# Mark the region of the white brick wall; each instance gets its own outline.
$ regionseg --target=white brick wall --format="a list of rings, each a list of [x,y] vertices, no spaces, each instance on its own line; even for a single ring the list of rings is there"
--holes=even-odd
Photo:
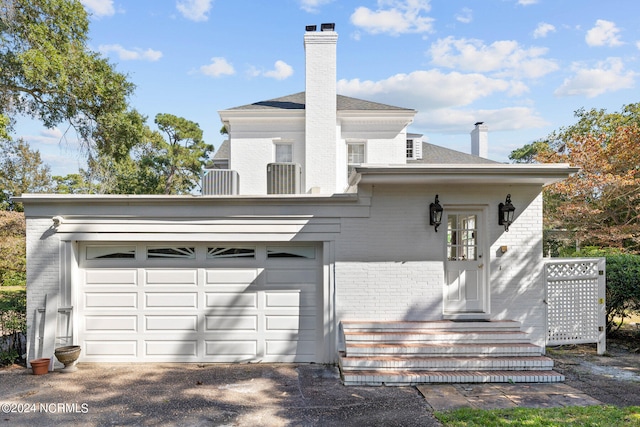
[[[442,318],[442,306],[441,302],[443,274],[442,262],[340,262],[335,265],[336,281],[337,318],[341,319],[390,320],[437,320]]]
[[[343,219],[343,230],[336,246],[336,313],[338,320],[393,320],[442,319],[442,303],[446,225],[441,226],[436,234],[428,222],[428,205],[438,193],[443,205],[462,207],[469,205],[486,207],[489,244],[489,277],[491,317],[497,319],[509,319],[521,321],[535,343],[543,346],[545,324],[544,285],[542,274],[542,199],[536,186],[509,188],[484,188],[469,186],[463,189],[450,186],[379,186],[372,187],[372,202],[370,218]],[[516,209],[516,220],[507,233],[497,222],[499,205],[510,191]],[[502,254],[499,248],[507,245],[507,252]]]
[[[51,230],[52,222],[51,217],[45,218],[33,218],[27,217],[26,241],[27,259],[27,322],[28,340],[27,344],[28,360],[41,356],[35,354],[36,347],[40,347],[35,341],[40,334],[35,328],[35,319],[39,317],[35,311],[39,308],[44,308],[46,293],[53,293],[58,299],[60,276],[60,243],[57,235]]]

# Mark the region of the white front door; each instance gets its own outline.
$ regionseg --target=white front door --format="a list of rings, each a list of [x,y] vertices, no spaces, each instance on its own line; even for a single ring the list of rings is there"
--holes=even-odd
[[[446,267],[444,297],[444,315],[483,318],[486,311],[486,299],[485,260],[483,252],[484,229],[483,212],[480,210],[446,211],[447,224],[446,247]]]

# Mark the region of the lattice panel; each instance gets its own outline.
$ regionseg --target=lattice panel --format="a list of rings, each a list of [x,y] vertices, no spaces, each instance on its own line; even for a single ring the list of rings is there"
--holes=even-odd
[[[546,265],[548,316],[548,344],[587,343],[598,342],[600,334],[599,329],[599,281],[598,262],[568,262],[566,263],[550,263]]]
[[[598,262],[569,262],[567,263],[560,263],[548,264],[546,265],[547,275],[547,280],[551,281],[554,280],[558,280],[567,278],[591,276],[596,277],[598,276]]]

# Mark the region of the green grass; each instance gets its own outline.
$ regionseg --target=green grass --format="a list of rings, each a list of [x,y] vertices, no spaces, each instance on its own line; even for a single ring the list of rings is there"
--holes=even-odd
[[[26,308],[25,300],[26,302],[26,288],[23,286],[2,286],[0,289],[0,312],[5,312],[11,310],[24,311]]]
[[[434,413],[436,417],[445,427],[499,427],[510,426],[543,427],[586,426],[619,427],[640,426],[640,407],[636,406],[619,408],[612,406],[590,406],[586,407],[539,408],[521,408],[490,410],[462,409],[451,411]]]

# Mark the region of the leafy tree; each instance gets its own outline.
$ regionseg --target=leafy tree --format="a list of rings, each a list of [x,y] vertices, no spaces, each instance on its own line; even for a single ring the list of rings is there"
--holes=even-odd
[[[155,121],[160,131],[154,131],[145,126],[144,136],[131,147],[128,157],[116,158],[110,155],[102,154],[90,160],[87,170],[81,170],[86,189],[92,193],[125,194],[188,194],[199,184],[202,167],[213,148],[202,140],[202,131],[197,123],[169,114],[157,114]]]
[[[509,159],[516,163],[535,163],[537,155],[548,148],[548,144],[544,142],[540,141],[535,142],[531,143],[524,146],[511,152]]]
[[[52,176],[52,192],[59,194],[90,194],[93,192],[89,183],[85,179],[84,175],[80,173],[72,173],[65,176]]]
[[[169,114],[158,114],[154,120],[162,134],[166,135],[166,140],[156,142],[159,154],[148,159],[161,173],[164,184],[164,194],[181,194],[188,193],[199,184],[201,171],[207,157],[213,150],[213,146],[206,144],[202,138],[202,131],[197,123]]]
[[[77,132],[88,153],[95,150],[118,157],[126,155],[131,143],[142,130],[134,112],[128,111],[127,97],[133,92],[134,85],[127,81],[126,76],[115,71],[114,67],[98,54],[90,50],[87,45],[89,22],[86,12],[79,0],[1,0],[0,8],[0,136],[6,136],[17,116],[24,115],[40,120],[48,129],[67,122]]]
[[[640,143],[640,104],[630,104],[617,113],[607,113],[603,110],[576,111],[577,123],[553,133],[543,140],[537,142],[535,161],[551,163],[565,162],[581,168],[579,172],[568,179],[545,188],[545,228],[568,230],[581,244],[603,247],[614,247],[633,252],[640,252]]]
[[[28,143],[21,139],[16,141],[12,140],[7,140],[2,142],[0,156],[0,209],[5,210],[12,208],[21,209],[21,206],[13,206],[9,199],[14,196],[18,196],[26,192],[47,192],[50,188],[52,183],[49,167],[42,162],[39,151],[30,149]]]

